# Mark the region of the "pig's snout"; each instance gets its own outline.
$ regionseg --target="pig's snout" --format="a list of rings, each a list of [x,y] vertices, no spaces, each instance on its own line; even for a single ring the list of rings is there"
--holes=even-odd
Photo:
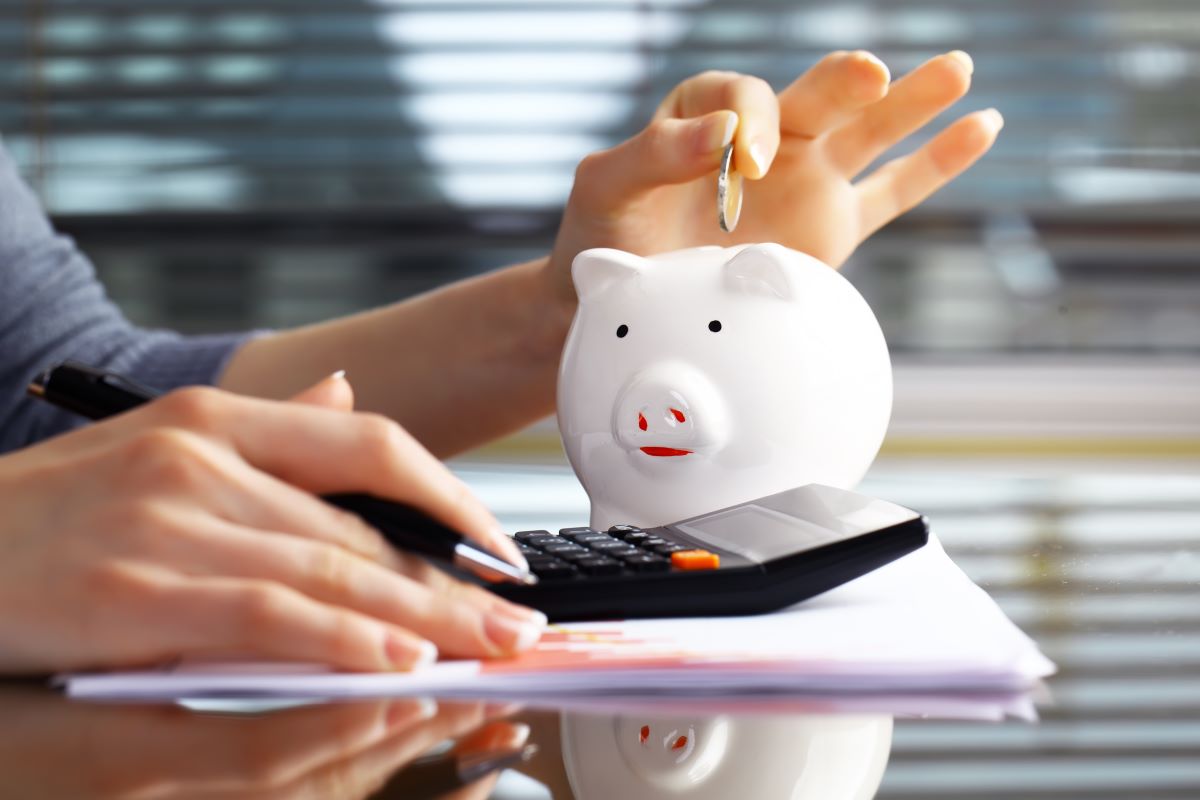
[[[708,379],[693,367],[676,363],[658,365],[635,376],[621,391],[614,411],[613,426],[614,438],[628,451],[639,451],[647,456],[665,457],[712,453],[723,445],[727,435],[724,410],[720,395]]]

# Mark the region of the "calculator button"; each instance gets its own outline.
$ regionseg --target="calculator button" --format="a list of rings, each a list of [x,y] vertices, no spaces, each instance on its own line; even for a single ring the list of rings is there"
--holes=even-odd
[[[690,548],[679,544],[667,543],[669,544],[657,545],[646,548],[659,555],[668,556],[676,552],[688,551]]]
[[[612,525],[608,530],[609,533],[623,538],[623,535],[627,533],[637,532],[641,532],[641,529],[636,526],[625,524]]]
[[[672,543],[659,537],[650,537],[640,541],[636,544],[641,547],[648,548]]]
[[[624,560],[625,565],[632,570],[639,572],[648,572],[667,571],[670,567],[670,563],[668,560],[658,556],[646,554],[644,555],[630,556]]]
[[[578,574],[578,569],[573,565],[561,561],[554,564],[549,564],[542,566],[533,567],[532,569],[539,579],[546,579],[548,580],[572,577]]]
[[[606,551],[612,549],[623,549],[629,547],[627,543],[614,539],[609,538],[604,540],[593,540],[586,543],[589,548],[599,551]]]
[[[648,539],[653,538],[647,533],[643,531],[632,531],[617,535],[629,544],[640,545]]]
[[[523,543],[518,543],[517,546],[519,552],[523,555],[528,555],[540,553],[541,551],[536,548],[530,546]]]
[[[535,571],[543,567],[549,566],[553,566],[566,563],[565,561],[549,554],[540,554],[529,556],[527,560],[531,568]]]
[[[545,530],[528,530],[526,531],[521,531],[514,534],[513,538],[522,543],[527,543],[531,538],[545,536],[551,536],[550,532]]]
[[[557,556],[560,556],[571,553],[588,553],[587,549],[579,545],[566,541],[561,541],[554,543],[547,544],[542,547],[544,552]]]
[[[607,534],[597,533],[580,534],[574,537],[573,541],[582,545],[589,546],[596,542],[607,542],[618,541]]]
[[[707,570],[719,568],[719,555],[705,550],[692,549],[671,553],[671,565],[675,568],[681,570]]]
[[[605,556],[625,559],[632,556],[644,554],[644,550],[627,544],[622,547],[605,549],[601,551]]]
[[[602,540],[608,538],[607,534],[603,534],[598,532],[590,532],[586,533],[581,533],[569,534],[561,538],[579,544],[585,544],[589,541],[594,540]]]
[[[595,534],[601,533],[595,529],[584,526],[576,527],[564,528],[559,531],[559,535],[567,539],[573,539],[580,535]]]
[[[582,560],[588,558],[603,557],[599,553],[581,547],[578,551],[574,551],[557,553],[557,557],[568,562],[577,563]]]
[[[622,572],[622,568],[621,563],[613,559],[600,556],[594,556],[577,561],[576,564],[584,573],[591,575],[605,575],[618,574]]]

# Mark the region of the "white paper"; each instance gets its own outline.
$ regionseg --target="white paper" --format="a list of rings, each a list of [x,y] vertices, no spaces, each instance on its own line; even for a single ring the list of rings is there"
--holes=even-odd
[[[1013,692],[1028,689],[1055,668],[985,593],[954,565],[934,539],[925,548],[830,592],[778,613],[755,616],[586,623],[553,626],[535,652],[506,662],[444,662],[414,673],[349,674],[314,665],[242,664],[198,664],[153,671],[69,675],[60,679],[70,696],[83,698],[166,699],[189,697],[314,697],[331,698],[427,695],[446,697],[545,697],[572,695],[795,693]]]

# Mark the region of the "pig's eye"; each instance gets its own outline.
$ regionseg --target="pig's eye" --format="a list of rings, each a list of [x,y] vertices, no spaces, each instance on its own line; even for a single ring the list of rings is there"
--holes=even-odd
[[[722,330],[722,323],[718,320],[711,320],[708,325],[708,329],[713,332],[718,332]]]
[[[622,324],[617,327],[616,334],[618,338],[624,338],[628,334],[629,330],[628,325]]]

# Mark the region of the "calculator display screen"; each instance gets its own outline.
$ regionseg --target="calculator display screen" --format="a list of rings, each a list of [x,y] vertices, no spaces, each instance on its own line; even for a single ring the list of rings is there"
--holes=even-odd
[[[758,563],[804,551],[894,525],[917,516],[915,512],[890,503],[850,492],[814,485],[810,485],[677,523],[669,527],[710,548],[735,554]]]

